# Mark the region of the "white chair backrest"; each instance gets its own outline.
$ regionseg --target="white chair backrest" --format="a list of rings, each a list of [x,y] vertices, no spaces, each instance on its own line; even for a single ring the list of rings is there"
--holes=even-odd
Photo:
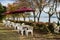
[[[14,19],[17,20],[17,18]]]
[[[20,24],[18,23],[14,24],[17,26],[20,26]]]
[[[10,23],[10,21],[7,21],[7,23]]]
[[[55,23],[53,23],[54,28],[58,27],[57,26],[57,24]]]
[[[7,21],[5,20],[1,21],[4,23]]]
[[[17,29],[19,30],[23,30],[23,27],[22,26],[18,26]]]
[[[33,27],[28,27],[28,30],[33,30]]]
[[[14,24],[14,22],[11,22],[11,24]]]
[[[7,21],[3,21],[6,22],[4,24],[5,26],[9,26],[10,27],[11,22],[6,20]]]
[[[60,26],[58,26],[55,28],[59,30],[60,28]]]
[[[2,20],[3,24],[5,25],[7,23],[6,20]]]
[[[20,18],[18,18],[18,21],[20,21]]]
[[[15,23],[13,22],[11,22],[11,24],[14,28],[15,27]]]
[[[25,25],[25,23],[22,23],[22,25]]]

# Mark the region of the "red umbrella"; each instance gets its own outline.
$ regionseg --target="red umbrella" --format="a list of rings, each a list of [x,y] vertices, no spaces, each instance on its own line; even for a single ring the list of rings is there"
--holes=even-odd
[[[11,14],[13,12],[10,11],[8,11],[4,13],[4,15],[7,14]]]
[[[31,8],[23,7],[21,8],[19,8],[19,9],[12,12],[13,13],[20,13],[28,12],[32,12],[36,11]]]
[[[9,14],[20,13],[28,12],[32,12],[36,11],[31,8],[23,7],[21,8],[20,8],[14,11],[8,11],[3,14]]]

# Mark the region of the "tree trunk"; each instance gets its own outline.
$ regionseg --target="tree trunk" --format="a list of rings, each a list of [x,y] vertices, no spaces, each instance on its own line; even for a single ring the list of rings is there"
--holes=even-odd
[[[38,11],[40,11],[38,19],[38,23],[39,22],[41,13],[41,10]]]
[[[15,20],[15,17],[13,15],[13,20]]]
[[[49,25],[48,27],[46,27],[46,28],[48,31],[48,33],[51,33],[50,29],[48,28],[49,26],[50,27],[50,22],[51,21],[50,18],[51,20],[51,15],[49,13],[49,18],[48,23],[49,21],[48,25]]]
[[[35,21],[35,12],[33,12],[34,18],[34,23]]]
[[[51,17],[49,14],[49,24],[51,21],[51,19],[50,21]]]
[[[57,23],[58,25],[59,27],[59,19]]]
[[[24,20],[25,22],[25,18],[24,16]]]
[[[28,17],[29,21],[30,23],[30,17]]]
[[[38,19],[38,23],[40,19],[40,18],[39,16]]]

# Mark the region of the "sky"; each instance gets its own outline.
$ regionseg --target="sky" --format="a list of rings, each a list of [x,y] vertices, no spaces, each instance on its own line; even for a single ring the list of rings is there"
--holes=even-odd
[[[15,0],[0,0],[0,1],[3,6],[7,6],[8,3],[13,4],[11,3],[15,2]]]
[[[0,2],[1,2],[3,6],[7,6],[8,3],[11,4],[16,1],[14,0],[0,0]],[[59,11],[60,11],[60,6],[56,9]],[[47,8],[48,9],[45,8],[46,11],[50,10]]]

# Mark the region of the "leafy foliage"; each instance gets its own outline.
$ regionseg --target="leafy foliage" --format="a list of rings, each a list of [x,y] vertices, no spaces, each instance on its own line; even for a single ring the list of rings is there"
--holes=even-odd
[[[2,6],[1,2],[0,5],[0,19],[1,21],[4,17],[4,15],[1,15],[6,11],[6,7],[4,6]]]

